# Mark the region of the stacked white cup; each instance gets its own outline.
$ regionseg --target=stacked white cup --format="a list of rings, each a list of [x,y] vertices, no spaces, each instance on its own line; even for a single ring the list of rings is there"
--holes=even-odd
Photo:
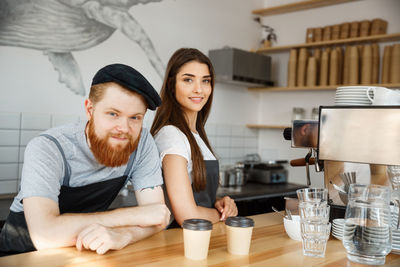
[[[382,87],[369,87],[366,91],[366,95],[373,105],[400,105],[400,93],[398,90],[394,90]]]
[[[398,90],[389,89],[384,87],[368,86],[346,86],[342,87],[338,87],[336,90],[335,101],[335,105],[341,105],[339,106],[348,105],[400,105],[400,91]]]

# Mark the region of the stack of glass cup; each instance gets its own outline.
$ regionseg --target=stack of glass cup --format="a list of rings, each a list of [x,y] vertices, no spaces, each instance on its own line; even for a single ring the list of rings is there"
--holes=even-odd
[[[329,221],[330,206],[327,205],[328,195],[328,190],[323,188],[305,188],[297,190],[297,194],[299,201],[299,210],[301,221],[301,232],[303,248],[303,255],[315,257],[324,257],[327,243],[330,233],[331,225]]]

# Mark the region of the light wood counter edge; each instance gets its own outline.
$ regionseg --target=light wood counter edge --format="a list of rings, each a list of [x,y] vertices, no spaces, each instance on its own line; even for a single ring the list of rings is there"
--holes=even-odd
[[[302,242],[291,240],[285,233],[281,216],[275,213],[248,216],[256,221],[249,255],[242,256],[229,254],[226,250],[226,242],[225,227],[223,222],[216,223],[213,228],[208,258],[202,261],[194,261],[186,259],[183,255],[183,235],[181,229],[174,229],[163,231],[147,239],[138,242],[118,251],[112,251],[104,255],[98,255],[91,251],[78,252],[75,248],[65,248],[45,250],[0,258],[0,266],[58,267],[65,266],[73,267],[112,266],[166,266],[219,266],[223,267],[250,266],[336,266],[363,266],[348,261],[342,243],[338,240],[331,237],[328,244],[325,258],[315,258],[302,256]],[[386,258],[386,266],[400,266],[400,255],[390,254]]]

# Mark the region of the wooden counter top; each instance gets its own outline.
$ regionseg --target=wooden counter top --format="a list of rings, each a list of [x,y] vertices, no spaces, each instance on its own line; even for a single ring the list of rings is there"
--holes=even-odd
[[[229,254],[226,249],[225,227],[223,223],[218,223],[214,225],[211,238],[208,259],[203,261],[194,261],[185,259],[183,249],[183,235],[181,229],[173,229],[161,232],[149,238],[127,247],[119,251],[111,251],[103,255],[98,255],[94,252],[88,251],[80,252],[73,248],[50,249],[0,258],[0,266],[4,267],[8,266],[51,267],[61,266],[98,267],[116,267],[144,265],[149,266],[219,266],[223,267],[238,266],[363,266],[347,260],[345,249],[340,241],[332,237],[328,242],[325,258],[315,258],[302,256],[301,242],[291,240],[286,234],[282,223],[282,219],[278,214],[269,213],[260,215],[250,216],[255,222],[250,252],[249,256],[238,256]],[[386,257],[386,266],[400,266],[400,255],[390,254]]]

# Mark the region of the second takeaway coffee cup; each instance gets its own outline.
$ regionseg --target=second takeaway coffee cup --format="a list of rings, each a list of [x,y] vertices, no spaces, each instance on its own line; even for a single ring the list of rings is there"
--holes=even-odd
[[[184,240],[184,253],[186,258],[194,260],[202,260],[207,258],[212,227],[212,223],[210,221],[202,219],[187,219],[182,224]]]
[[[236,216],[234,217],[228,217],[225,222],[227,235],[227,249],[230,254],[243,255],[248,255],[249,253],[253,227],[254,227],[254,221],[249,218]]]

